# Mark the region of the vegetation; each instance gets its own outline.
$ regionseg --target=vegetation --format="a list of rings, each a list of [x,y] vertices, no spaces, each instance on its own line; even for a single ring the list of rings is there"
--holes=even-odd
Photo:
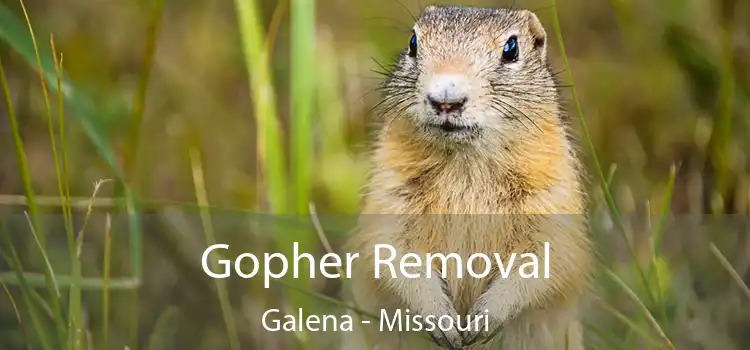
[[[330,349],[337,340],[334,333],[268,333],[260,328],[260,315],[269,308],[334,313],[358,309],[339,300],[346,282],[333,279],[284,278],[265,290],[262,279],[211,279],[201,270],[200,257],[205,247],[216,242],[229,244],[228,256],[279,251],[290,255],[293,242],[320,254],[339,248],[358,206],[359,190],[367,170],[365,154],[377,93],[370,93],[381,78],[372,72],[408,43],[413,13],[426,4],[417,0],[349,1],[304,0],[211,2],[207,1],[76,1],[11,0],[0,2],[0,79],[3,97],[0,111],[0,349]],[[592,235],[602,261],[585,315],[588,343],[591,349],[739,349],[750,340],[742,331],[750,328],[750,244],[745,215],[750,211],[749,142],[750,54],[750,3],[734,0],[474,1],[461,4],[531,8],[541,17],[554,44],[550,53],[564,92],[590,178]]]

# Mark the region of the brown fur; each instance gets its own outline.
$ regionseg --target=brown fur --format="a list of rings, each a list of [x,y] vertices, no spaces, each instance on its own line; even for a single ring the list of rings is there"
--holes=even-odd
[[[381,309],[407,308],[424,313],[466,315],[488,305],[495,323],[503,329],[493,341],[504,349],[582,349],[581,328],[577,318],[577,301],[587,282],[591,261],[585,221],[585,198],[580,185],[578,165],[564,125],[554,80],[546,64],[546,35],[535,15],[528,11],[516,10],[428,7],[417,21],[416,30],[420,38],[418,61],[404,55],[399,58],[391,79],[385,83],[384,125],[378,136],[372,156],[373,170],[364,201],[365,214],[347,247],[361,254],[352,287],[355,303],[378,315]],[[374,279],[372,257],[374,244],[389,243],[403,253],[458,253],[464,260],[473,253],[509,255],[532,252],[542,257],[543,242],[551,242],[551,279],[523,280],[514,275],[506,281],[492,276],[482,279],[449,277],[442,288],[431,279]],[[445,71],[471,77],[471,103],[465,118],[476,118],[477,132],[467,138],[448,140],[423,127],[420,117],[422,79]],[[504,68],[492,54],[498,52],[511,32],[518,36],[521,53],[520,68]],[[371,329],[368,336],[384,349],[395,349],[401,337],[385,336]],[[347,335],[343,349],[354,349],[363,344],[358,333]],[[413,86],[406,87],[398,77],[414,77]],[[487,108],[496,100],[499,108]],[[425,341],[417,340],[416,346],[424,346]],[[448,264],[449,271],[455,271],[455,265]],[[451,334],[447,338],[468,336]],[[392,95],[412,97],[396,99]]]

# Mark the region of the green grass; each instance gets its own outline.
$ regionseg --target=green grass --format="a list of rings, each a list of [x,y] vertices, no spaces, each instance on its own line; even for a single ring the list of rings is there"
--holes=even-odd
[[[21,176],[24,185],[25,199],[34,221],[38,224],[38,210],[34,198],[34,192],[28,167],[26,155],[20,135],[17,118],[13,106],[2,61],[0,58],[0,78],[6,103],[8,117],[10,122],[17,162],[18,172]],[[23,277],[23,268],[17,253],[13,247],[9,234],[4,228],[4,248],[3,255],[7,263],[14,268],[24,295],[24,299],[36,329],[40,336],[43,348],[51,349],[51,342],[49,332],[43,324],[37,307],[30,305],[37,304],[32,299],[32,293],[37,293],[31,290]],[[52,276],[49,270],[45,270],[45,283],[52,291],[51,297],[55,306],[56,316],[58,323],[58,329],[65,329],[61,323],[60,306],[60,296],[55,285],[49,283]],[[35,233],[35,239],[42,254],[44,254],[44,246]],[[32,224],[32,233],[41,226]]]
[[[638,262],[636,253],[624,224],[623,219],[611,189],[610,183],[600,162],[585,120],[582,108],[577,94],[573,76],[566,52],[559,17],[557,11],[557,0],[551,0],[552,6],[554,30],[559,47],[565,72],[566,82],[572,87],[570,88],[575,110],[584,139],[588,147],[589,155],[593,160],[595,173],[599,181],[603,195],[618,231],[626,244],[630,257],[633,261],[632,267],[636,272],[647,292],[646,296],[651,305],[656,305],[657,299],[652,293],[653,289],[650,285],[646,273]],[[607,269],[607,272],[628,295],[636,302],[643,314],[663,339],[666,346],[671,349],[675,349],[672,343],[662,330],[658,323],[654,319],[649,309],[631,289],[615,274]],[[631,326],[630,331],[632,335],[635,328]],[[667,215],[667,211],[662,211],[662,216]],[[664,202],[669,203],[668,195]],[[656,255],[654,255],[653,263],[656,261]]]
[[[26,21],[28,33],[21,32],[20,24],[5,6],[0,7],[0,15],[4,20],[0,33],[7,42],[31,64],[35,62],[43,94],[55,172],[68,241],[72,276],[59,276],[54,273],[46,252],[44,229],[39,220],[39,212],[27,164],[26,156],[4,71],[0,68],[0,73],[14,140],[19,173],[24,178],[25,198],[30,213],[29,220],[30,229],[44,262],[44,284],[49,290],[55,327],[58,334],[56,342],[50,338],[49,332],[43,332],[41,324],[36,324],[43,347],[51,349],[65,347],[69,349],[84,349],[88,342],[87,331],[84,327],[83,308],[81,297],[81,287],[82,281],[80,257],[85,228],[74,238],[70,200],[64,113],[65,105],[72,105],[76,115],[80,117],[89,138],[109,164],[113,173],[124,182],[123,174],[101,129],[94,118],[92,102],[69,81],[64,72],[62,64],[62,54],[58,60],[53,41],[50,37],[50,49],[41,50],[34,33],[32,23],[25,6],[21,0],[20,5]],[[139,223],[136,215],[129,215],[131,226],[132,262],[136,281],[140,281]],[[54,86],[58,95],[59,133],[55,132],[47,86]],[[69,288],[68,295],[67,321],[63,320],[62,298],[57,279],[70,281],[63,286]],[[125,200],[131,214],[135,214],[132,190],[125,189]],[[28,288],[34,288],[22,274],[17,274],[17,281],[24,286],[26,293],[35,293]],[[20,260],[14,259],[15,271],[22,271]],[[107,285],[110,281],[94,280],[99,285]],[[60,140],[61,154],[58,150],[57,136]],[[94,196],[99,187],[100,182],[95,185]],[[130,287],[135,291],[137,282]],[[33,302],[28,297],[27,303]],[[87,217],[91,210],[90,205]]]
[[[311,165],[313,161],[312,134],[312,104],[314,95],[312,70],[308,69],[311,58],[315,56],[314,46],[315,38],[314,14],[315,2],[307,0],[290,2],[293,58],[291,66],[293,79],[291,83],[292,117],[290,154],[294,168],[289,171],[285,149],[282,141],[284,137],[277,114],[275,91],[269,67],[269,61],[271,46],[267,41],[269,36],[260,25],[259,4],[253,1],[236,0],[235,5],[238,16],[240,34],[254,105],[256,125],[257,153],[260,160],[259,168],[266,188],[264,200],[268,202],[268,211],[277,214],[305,214],[309,201],[309,195],[312,172]],[[301,251],[312,251],[311,230],[303,230],[284,232],[274,232],[280,253],[290,256],[293,242],[298,242]],[[292,292],[289,296],[294,307],[308,303],[301,294]],[[296,280],[287,275],[286,282],[305,289],[308,284],[305,277]],[[305,339],[301,333],[299,340]]]
[[[105,329],[109,327],[108,290],[121,288],[133,290],[133,308],[138,309],[138,290],[142,276],[141,240],[137,212],[140,204],[136,197],[137,180],[135,176],[142,124],[151,68],[162,15],[163,1],[155,1],[150,12],[147,31],[147,38],[135,98],[131,107],[130,130],[122,166],[117,161],[101,127],[93,116],[93,102],[65,76],[62,66],[62,55],[59,60],[55,53],[40,49],[28,14],[24,8],[28,29],[27,33],[22,32],[18,21],[5,6],[0,7],[0,17],[5,20],[0,28],[0,35],[31,64],[35,62],[43,91],[59,195],[68,233],[73,275],[60,277],[53,272],[44,250],[44,234],[35,235],[41,253],[45,260],[44,281],[34,274],[2,275],[3,282],[20,284],[29,288],[49,286],[56,326],[60,331],[59,344],[67,343],[69,349],[83,348],[87,342],[82,315],[81,289],[101,289],[105,296]],[[295,162],[294,177],[287,173],[281,144],[282,134],[275,107],[274,87],[270,77],[268,61],[270,47],[264,40],[263,29],[258,26],[257,4],[250,1],[237,1],[237,10],[253,95],[258,127],[258,152],[268,191],[259,203],[259,210],[267,200],[269,212],[281,214],[291,212],[304,214],[308,205],[313,152],[311,136],[315,78],[306,67],[308,61],[301,58],[315,56],[314,1],[297,1],[293,3],[293,29],[299,39],[292,43],[293,49],[300,56],[291,65],[296,73],[292,88],[296,123],[292,133],[291,155]],[[67,175],[67,152],[65,148],[64,117],[64,105],[72,107],[72,114],[82,119],[87,135],[110,165],[110,169],[119,180],[120,193],[124,198],[120,203],[125,207],[130,218],[132,279],[112,278],[109,274],[109,252],[107,256],[104,279],[81,277],[80,252],[84,231],[78,232],[77,245],[72,245],[72,207]],[[19,165],[19,173],[23,176],[26,192],[25,203],[31,212],[32,232],[38,232],[38,209],[24,150],[8,87],[3,73],[3,84]],[[225,321],[233,349],[239,349],[239,342],[228,302],[225,288],[219,287]],[[47,90],[52,81],[59,98],[59,136],[63,152],[59,153]],[[300,241],[304,250],[310,250],[308,234],[304,230],[296,235],[279,234],[280,245],[286,247],[282,242]],[[62,322],[61,301],[57,280],[66,282],[60,286],[69,289],[68,322]],[[135,348],[138,320],[136,311],[132,324],[130,348]],[[206,208],[205,189],[198,191],[200,187],[196,182],[199,207]],[[40,337],[45,348],[55,347],[47,335],[43,333]],[[287,191],[287,180],[295,185],[293,191]],[[210,226],[205,226],[207,238],[211,242]],[[15,271],[21,271],[19,261]],[[294,279],[293,284],[300,286],[299,282]],[[91,213],[91,203],[86,216]],[[38,324],[37,329],[45,328]]]

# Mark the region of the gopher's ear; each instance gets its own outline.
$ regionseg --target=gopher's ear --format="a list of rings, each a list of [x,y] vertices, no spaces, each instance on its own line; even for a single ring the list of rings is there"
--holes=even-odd
[[[534,49],[539,50],[541,57],[546,60],[547,36],[546,32],[540,21],[537,16],[533,12],[529,11],[525,11],[527,20],[526,20],[528,32],[529,32],[531,36],[530,41],[533,45]]]

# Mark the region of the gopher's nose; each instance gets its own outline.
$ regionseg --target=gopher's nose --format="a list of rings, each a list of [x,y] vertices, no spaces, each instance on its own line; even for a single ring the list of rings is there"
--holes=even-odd
[[[467,100],[465,97],[458,101],[453,101],[437,99],[432,96],[428,95],[428,101],[438,114],[446,113],[450,113],[456,111],[461,111]]]
[[[438,114],[445,114],[457,111],[461,111],[468,100],[469,83],[461,76],[457,75],[435,75],[428,83],[426,87],[427,102],[433,107]]]

